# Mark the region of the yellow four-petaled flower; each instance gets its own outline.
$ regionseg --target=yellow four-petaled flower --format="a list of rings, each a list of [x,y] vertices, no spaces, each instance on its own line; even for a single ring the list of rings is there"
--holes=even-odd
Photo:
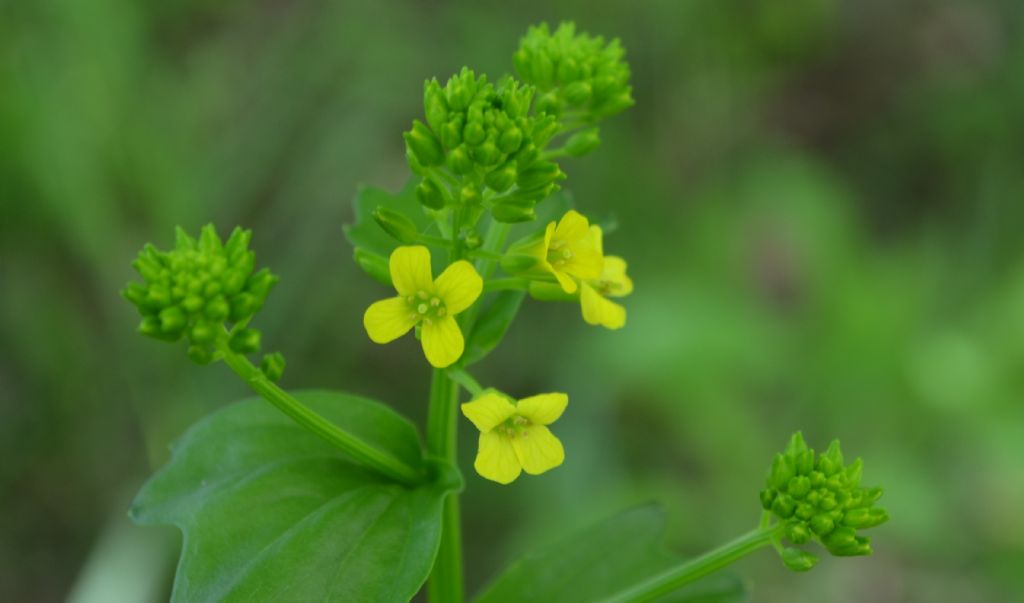
[[[480,430],[479,447],[474,467],[482,477],[503,484],[511,483],[524,471],[533,475],[541,474],[562,464],[564,460],[564,450],[560,441],[551,432],[547,426],[559,418],[567,406],[568,396],[562,393],[550,393],[531,396],[514,403],[508,397],[494,391],[487,391],[472,401],[461,405],[463,414]]]
[[[429,249],[423,246],[401,246],[391,254],[389,264],[391,279],[399,296],[375,302],[364,313],[364,327],[373,342],[384,344],[400,337],[417,325],[421,325],[421,343],[427,360],[435,367],[444,368],[457,361],[464,351],[464,338],[454,316],[471,306],[481,294],[483,281],[470,262],[461,260],[449,265],[437,278],[433,279]]]
[[[577,280],[588,280],[600,278],[604,261],[600,249],[601,230],[599,226],[591,226],[585,216],[571,209],[557,223],[553,222],[548,224],[544,232],[543,238],[531,243],[522,253],[536,257],[537,263],[536,270],[553,276],[566,293],[575,293],[578,288]]]

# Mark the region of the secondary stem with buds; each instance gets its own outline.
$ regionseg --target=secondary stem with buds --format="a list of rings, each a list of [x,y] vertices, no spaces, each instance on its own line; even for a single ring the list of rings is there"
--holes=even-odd
[[[781,523],[768,527],[760,527],[732,541],[689,561],[647,579],[642,582],[601,601],[601,603],[645,603],[659,598],[729,565],[753,552],[771,544],[784,527]]]
[[[231,350],[225,336],[217,344],[217,348],[227,365],[257,393],[299,424],[369,467],[406,485],[415,485],[424,481],[426,476],[388,453],[378,449],[354,435],[342,429],[314,411],[268,379],[261,370],[252,364],[246,357]]]

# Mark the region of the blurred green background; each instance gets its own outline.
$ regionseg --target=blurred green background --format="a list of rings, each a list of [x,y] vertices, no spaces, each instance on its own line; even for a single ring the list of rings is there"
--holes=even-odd
[[[636,284],[626,329],[614,333],[587,327],[573,306],[529,303],[503,347],[480,366],[480,379],[514,394],[567,390],[572,402],[558,429],[569,454],[564,468],[502,488],[472,475],[473,427],[463,420],[461,456],[468,480],[464,501],[468,588],[475,591],[513,555],[624,507],[656,498],[668,506],[670,545],[692,554],[749,529],[759,517],[757,493],[773,452],[799,427],[819,450],[834,436],[867,461],[866,482],[885,485],[892,522],[874,531],[876,555],[867,559],[826,560],[809,575],[792,575],[767,551],[736,568],[754,584],[753,602],[1024,601],[1024,6],[1017,0],[672,0],[641,2],[421,2],[40,0],[0,4],[0,601],[140,601],[166,599],[178,544],[173,531],[131,527],[124,513],[137,486],[168,457],[168,444],[195,420],[247,392],[225,367],[196,368],[179,348],[135,336],[135,312],[116,292],[133,276],[129,263],[145,241],[170,245],[173,225],[251,226],[259,261],[284,277],[257,321],[269,349],[282,349],[289,361],[285,386],[342,388],[388,400],[417,421],[424,420],[428,368],[413,340],[375,347],[361,330],[361,312],[385,291],[356,270],[341,232],[358,184],[398,190],[407,176],[401,133],[420,112],[422,79],[450,74],[465,64],[497,76],[511,69],[511,55],[528,24],[573,18],[583,30],[622,38],[634,71],[636,108],[608,121],[598,153],[564,165],[578,206],[595,215],[615,214],[621,225],[605,247],[628,258]]]

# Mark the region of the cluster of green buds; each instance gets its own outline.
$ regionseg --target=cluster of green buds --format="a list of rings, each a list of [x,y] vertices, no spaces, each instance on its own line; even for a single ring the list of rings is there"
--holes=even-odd
[[[817,456],[806,444],[801,433],[797,432],[792,437],[785,451],[776,456],[767,479],[766,488],[760,492],[761,503],[766,513],[778,519],[784,525],[782,535],[795,545],[803,545],[815,538],[834,556],[855,556],[870,555],[872,551],[869,538],[858,535],[857,531],[880,525],[889,519],[885,509],[874,506],[882,495],[882,488],[861,488],[862,460],[858,459],[846,466],[838,439],[834,440],[825,452]],[[779,549],[789,569],[802,570],[810,569],[818,561],[813,555],[796,549]]]
[[[236,228],[226,242],[222,242],[212,224],[202,228],[198,241],[178,227],[175,248],[169,251],[161,251],[151,244],[144,246],[133,264],[144,283],[130,283],[122,292],[123,297],[135,305],[142,317],[138,331],[144,335],[167,342],[176,342],[184,338],[189,342],[188,355],[195,363],[206,364],[218,358],[217,344],[225,339],[232,351],[243,354],[257,353],[261,345],[261,332],[246,325],[261,307],[278,278],[266,269],[254,273],[255,255],[249,248],[252,231]],[[279,353],[264,356],[262,367],[267,376],[276,380],[284,369],[284,362]]]
[[[629,65],[624,59],[625,51],[617,39],[606,42],[602,37],[577,32],[573,22],[561,23],[552,33],[546,23],[529,28],[514,56],[514,65],[519,76],[523,81],[536,87],[538,91],[537,112],[576,119],[588,123],[616,114],[634,104],[631,94]]]
[[[497,86],[488,82],[486,75],[477,76],[472,70],[464,67],[459,74],[450,78],[443,88],[434,78],[424,84],[424,105],[426,124],[416,119],[411,130],[404,133],[410,168],[424,179],[417,189],[417,196],[423,205],[435,211],[450,206],[479,207],[486,197],[503,194],[499,199],[487,199],[496,219],[507,223],[533,219],[533,206],[557,189],[556,181],[565,177],[557,164],[541,158],[541,151],[561,127],[553,115],[531,116],[530,112],[535,90],[508,77],[501,80]],[[445,184],[456,181],[458,185],[453,192]],[[445,168],[443,175],[433,168]]]

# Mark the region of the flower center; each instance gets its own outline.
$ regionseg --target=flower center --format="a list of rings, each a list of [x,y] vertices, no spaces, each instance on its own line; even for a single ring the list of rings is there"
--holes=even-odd
[[[504,422],[498,429],[510,438],[525,437],[528,435],[528,430],[531,425],[530,421],[523,416],[515,415]]]
[[[439,320],[448,315],[444,301],[437,295],[425,290],[420,290],[414,295],[410,295],[406,299],[413,317],[426,323],[431,324],[433,320]]]
[[[567,244],[564,240],[556,239],[551,242],[547,256],[549,263],[558,267],[563,267],[573,258],[573,254],[571,250],[567,248]]]

